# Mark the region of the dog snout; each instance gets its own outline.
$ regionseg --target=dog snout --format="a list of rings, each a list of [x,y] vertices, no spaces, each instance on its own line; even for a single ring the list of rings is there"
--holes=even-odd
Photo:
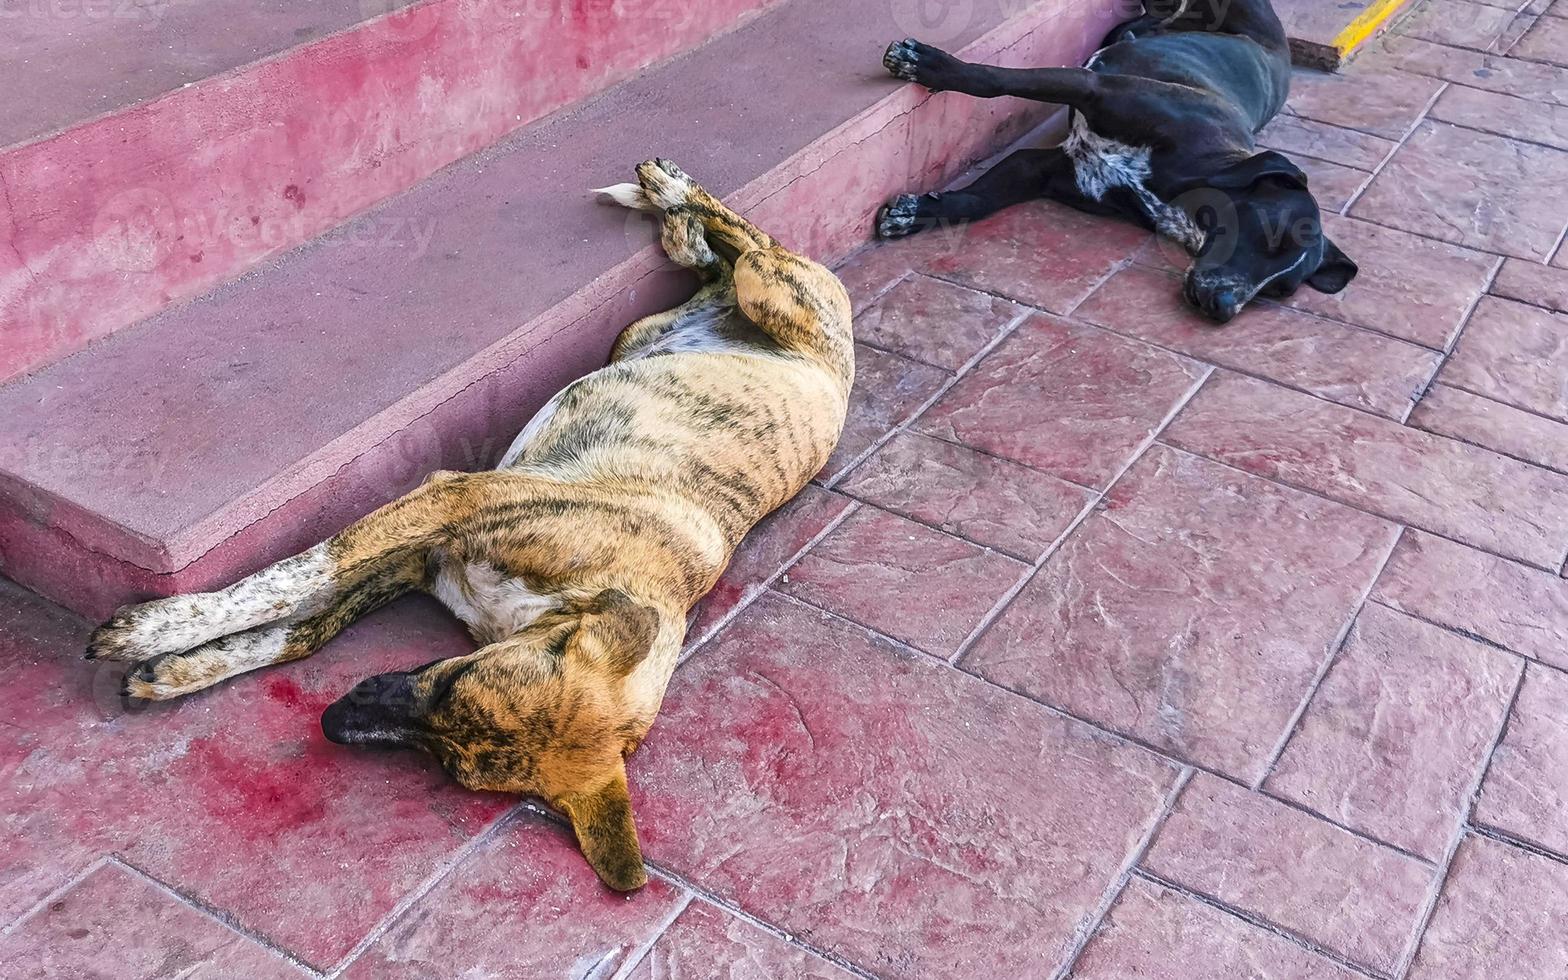
[[[412,686],[413,673],[391,673],[374,676],[363,681],[325,709],[321,717],[322,732],[328,740],[338,744],[403,744],[408,733],[410,714],[414,701]]]
[[[1232,282],[1206,280],[1197,276],[1189,276],[1183,284],[1183,298],[1192,306],[1214,321],[1222,324],[1228,322],[1236,316],[1245,304],[1246,297],[1241,289]]]

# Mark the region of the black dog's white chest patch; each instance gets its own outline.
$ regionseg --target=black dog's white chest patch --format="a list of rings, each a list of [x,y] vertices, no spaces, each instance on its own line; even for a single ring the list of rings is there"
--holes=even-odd
[[[1164,202],[1147,187],[1151,171],[1151,148],[1133,146],[1100,135],[1092,131],[1082,113],[1072,111],[1069,133],[1061,148],[1072,159],[1078,190],[1086,197],[1099,202],[1112,188],[1120,187],[1131,191],[1160,234],[1175,241],[1194,253],[1201,245],[1202,235],[1185,212]]]

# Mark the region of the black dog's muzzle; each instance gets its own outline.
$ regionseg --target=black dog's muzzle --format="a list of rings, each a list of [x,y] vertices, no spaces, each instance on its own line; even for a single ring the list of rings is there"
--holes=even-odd
[[[1205,276],[1201,271],[1188,273],[1183,284],[1183,296],[1186,301],[1205,315],[1219,323],[1227,323],[1236,316],[1251,297],[1247,289],[1231,276],[1221,275]]]

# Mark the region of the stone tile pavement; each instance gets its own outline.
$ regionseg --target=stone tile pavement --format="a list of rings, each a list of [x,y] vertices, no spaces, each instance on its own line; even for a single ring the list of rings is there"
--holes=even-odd
[[[1428,0],[1341,77],[1300,76],[1290,111],[1262,137],[1302,161],[1331,211],[1329,230],[1363,267],[1346,293],[1260,304],[1224,329],[1199,321],[1176,302],[1176,257],[1137,230],[1042,204],[858,254],[841,271],[857,299],[861,376],[844,444],[814,486],[757,530],[693,620],[691,650],[630,776],[653,883],[629,899],[600,888],[559,822],[530,804],[460,791],[422,758],[343,751],[320,738],[316,715],[358,677],[466,649],[463,634],[431,601],[410,600],[367,619],[308,662],[253,675],[181,704],[127,711],[111,669],[78,661],[86,623],[0,584],[0,656],[9,680],[0,736],[0,969],[5,976],[972,977],[1553,980],[1568,976],[1568,484],[1568,29],[1563,6]]]

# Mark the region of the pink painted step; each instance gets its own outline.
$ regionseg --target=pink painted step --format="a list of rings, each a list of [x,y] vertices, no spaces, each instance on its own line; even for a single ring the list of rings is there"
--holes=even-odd
[[[846,18],[841,0],[792,0],[692,52],[452,167],[362,218],[365,237],[321,239],[193,302],[123,330],[0,391],[0,573],[91,616],[138,597],[213,586],[308,544],[416,484],[429,469],[489,466],[541,402],[573,377],[600,365],[616,332],[633,317],[676,300],[692,284],[653,248],[654,229],[646,217],[592,204],[584,188],[627,178],[634,163],[654,153],[672,158],[793,246],[830,260],[865,240],[873,211],[889,193],[937,186],[1044,117],[1041,105],[930,94],[886,77],[878,61],[887,39],[925,31],[900,4],[863,2]],[[1004,9],[979,4],[967,25],[938,24],[945,43],[973,57],[1021,65],[1077,63],[1102,37],[1113,11],[1077,0],[1038,0]]]
[[[267,257],[291,249],[526,123],[597,92],[782,0],[711,0],[705,3],[494,0],[205,0],[179,3],[114,0],[62,3],[27,1],[6,12],[0,46],[0,74],[8,83],[0,114],[0,236],[13,247],[0,250],[0,380],[27,371],[239,274]]]

